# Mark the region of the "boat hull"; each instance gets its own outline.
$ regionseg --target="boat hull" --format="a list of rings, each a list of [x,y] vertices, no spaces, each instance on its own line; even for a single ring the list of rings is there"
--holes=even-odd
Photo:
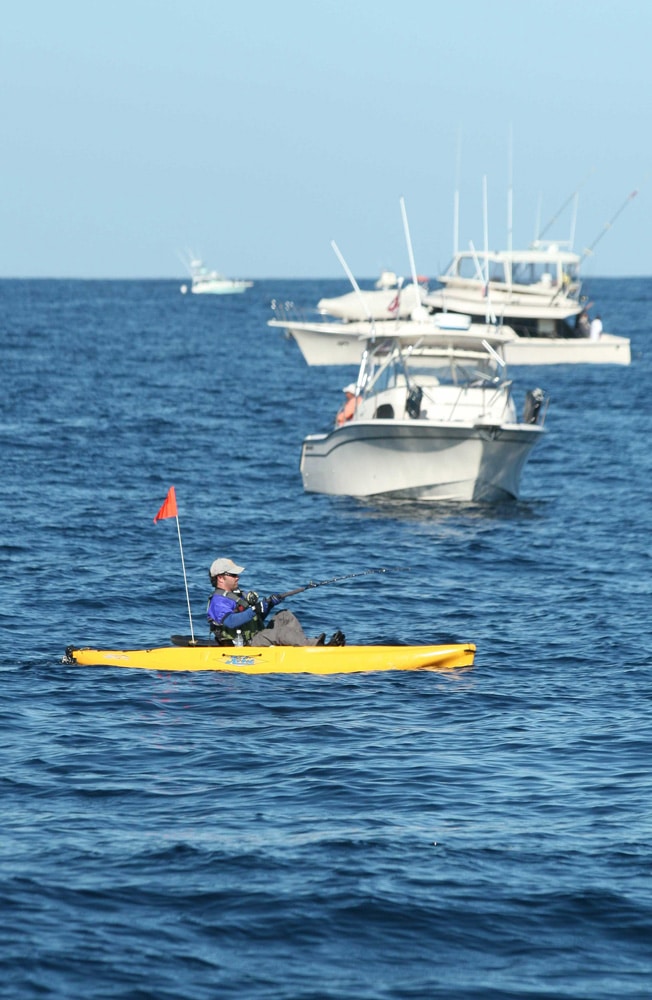
[[[511,366],[575,364],[610,364],[629,365],[631,361],[630,339],[603,332],[600,339],[542,336],[534,337],[517,335],[511,327],[501,325],[497,328],[474,323],[468,329],[468,335],[472,336],[474,331],[485,330],[491,333],[491,339],[494,344],[500,335],[506,363]],[[312,322],[269,320],[268,326],[285,329],[295,341],[308,366],[346,365],[353,366],[359,364],[372,332],[369,322]],[[463,343],[465,330],[458,328],[460,315],[440,313],[433,317],[436,323],[417,323],[408,319],[399,323],[391,321],[375,323],[374,332],[377,341],[391,336],[406,345],[419,342],[428,343],[447,336],[459,344]],[[445,315],[450,317],[450,325],[443,319]]]
[[[332,647],[325,646],[291,647],[281,646],[236,648],[215,646],[167,647],[131,650],[104,650],[68,647],[64,662],[92,666],[109,666],[166,671],[220,671],[248,674],[288,674],[303,673],[328,675],[400,670],[431,670],[469,667],[473,666],[476,646],[472,643],[428,646],[354,646]]]
[[[629,365],[631,361],[630,339],[604,332],[598,340],[577,338],[518,337],[504,346],[504,354],[506,363],[511,366],[534,365],[584,364],[610,364]]]
[[[403,421],[376,419],[354,421],[327,434],[309,436],[303,441],[300,468],[305,491],[323,494],[419,501],[481,501],[492,502],[518,497],[522,471],[530,451],[545,431],[541,425],[465,423],[456,424],[423,420]]]
[[[469,342],[475,343],[479,338],[488,337],[492,342],[507,346],[516,335],[507,328],[496,329],[485,324],[471,324],[469,318],[455,314],[441,314],[426,321],[378,321],[373,326],[368,322],[315,322],[268,320],[268,326],[285,329],[295,341],[308,366],[347,365],[358,365],[371,337],[378,343],[389,337],[406,347],[417,343],[428,345],[442,344],[463,347]]]
[[[195,294],[224,295],[229,294],[237,294],[242,293],[253,285],[253,283],[245,281],[240,282],[236,281],[227,281],[223,282],[209,282],[192,285],[191,292]]]

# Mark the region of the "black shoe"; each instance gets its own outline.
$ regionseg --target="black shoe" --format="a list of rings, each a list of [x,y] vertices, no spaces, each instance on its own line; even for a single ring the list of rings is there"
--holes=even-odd
[[[325,644],[326,633],[321,633],[316,639],[313,645],[322,646]]]
[[[345,646],[345,634],[338,630],[334,632],[327,644],[329,646]]]

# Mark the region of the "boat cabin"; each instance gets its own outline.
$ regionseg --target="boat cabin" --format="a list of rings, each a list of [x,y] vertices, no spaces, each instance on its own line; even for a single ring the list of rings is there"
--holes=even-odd
[[[459,281],[485,285],[488,281],[493,285],[501,286],[508,289],[518,285],[519,291],[546,295],[552,290],[561,290],[565,297],[576,298],[580,290],[579,268],[581,259],[578,255],[562,248],[560,244],[538,240],[526,251],[464,251],[456,254],[448,268],[439,280],[448,286]]]
[[[487,343],[474,349],[418,347],[408,348],[381,346],[367,353],[362,362],[357,384],[360,400],[354,416],[355,420],[419,420],[474,423],[487,422],[498,424],[517,421],[517,417],[504,362],[500,354]]]

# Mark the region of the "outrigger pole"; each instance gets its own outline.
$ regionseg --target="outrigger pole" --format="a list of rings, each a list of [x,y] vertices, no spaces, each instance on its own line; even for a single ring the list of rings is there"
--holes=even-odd
[[[400,197],[400,204],[405,238],[407,246],[413,286],[415,293],[415,308],[412,313],[412,318],[418,317],[427,313],[423,306],[419,290],[419,286],[412,243],[410,233],[404,197]]]
[[[178,514],[175,490],[174,486],[170,486],[166,498],[163,504],[154,519],[154,523],[173,516],[176,520],[184,580],[190,624],[191,636],[193,646],[195,641],[191,610],[184,557]]]
[[[341,252],[335,240],[331,240],[331,246],[344,270],[353,287],[356,294],[359,298],[361,306],[371,325],[373,335],[375,338],[375,325],[373,316],[369,309],[358,284],[355,278]]]
[[[353,287],[370,324],[371,340],[375,342],[376,336],[376,331],[374,318],[363,296],[360,288],[355,278],[341,252],[335,240],[331,240],[331,246]],[[361,365],[356,384],[356,395],[360,395],[361,391],[364,386],[360,384],[360,380],[362,369]],[[367,350],[367,346],[365,346],[364,356],[366,357]]]
[[[580,190],[585,184],[596,168],[592,168],[584,179],[580,183],[574,191],[570,194],[566,200],[544,227],[538,231],[535,242],[541,240],[547,231],[548,231],[571,201],[576,200]],[[570,243],[572,249],[573,240],[571,238]]]
[[[597,244],[611,227],[630,201],[638,194],[638,190],[635,190],[630,193],[614,215],[604,226],[600,233],[589,247],[585,249],[582,256],[584,257],[592,255],[594,249]]]

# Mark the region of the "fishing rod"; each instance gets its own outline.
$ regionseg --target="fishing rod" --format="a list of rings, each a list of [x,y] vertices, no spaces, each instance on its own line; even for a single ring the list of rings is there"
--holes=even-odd
[[[545,234],[552,226],[570,202],[577,197],[581,189],[587,182],[589,178],[593,173],[596,168],[592,168],[584,179],[580,183],[554,215],[542,229],[540,229],[536,237],[535,242],[541,240]]]
[[[284,593],[276,595],[280,598],[283,599],[303,592],[307,590],[313,589],[345,580],[372,574],[376,574],[392,572],[407,572],[408,568],[401,568],[392,567],[386,568],[369,569],[365,571],[338,576],[325,580],[316,582],[312,581],[305,585]]]
[[[603,228],[591,245],[584,250],[582,257],[592,255],[594,249],[597,244],[611,227],[630,201],[638,194],[638,190],[635,190],[630,193],[614,215],[604,226]]]

